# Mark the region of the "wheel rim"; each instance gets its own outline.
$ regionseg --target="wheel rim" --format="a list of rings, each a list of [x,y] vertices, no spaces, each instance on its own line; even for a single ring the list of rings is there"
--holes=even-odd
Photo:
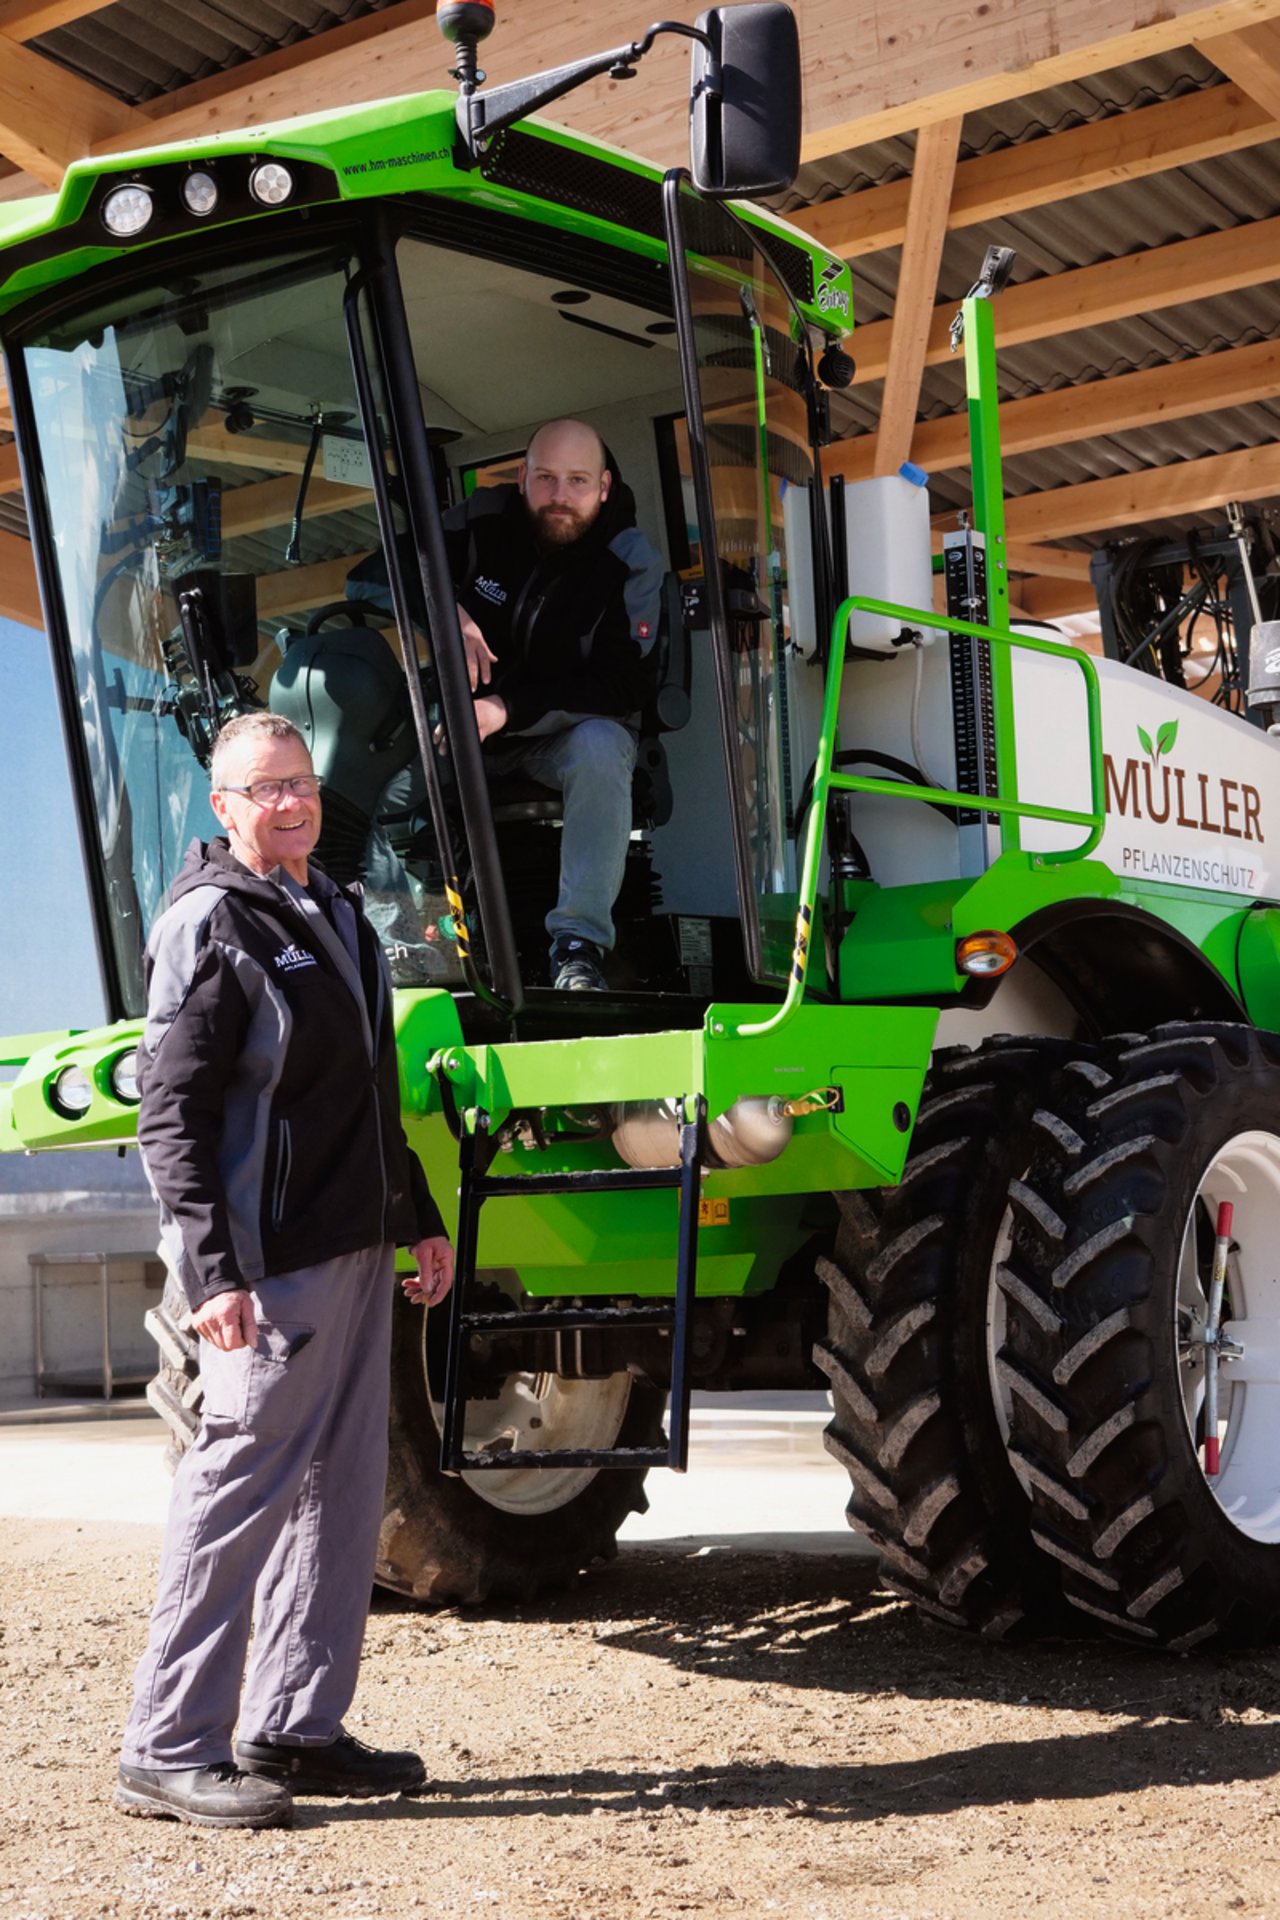
[[[1218,1361],[1218,1428],[1221,1470],[1205,1480],[1225,1518],[1246,1537],[1266,1544],[1280,1541],[1280,1156],[1280,1137],[1258,1129],[1236,1135],[1220,1148],[1202,1178],[1184,1228],[1179,1262],[1175,1328],[1184,1413],[1191,1444],[1204,1471],[1205,1346],[1200,1339],[1208,1318],[1213,1230],[1221,1202],[1232,1202],[1234,1215],[1222,1318],[1222,1335],[1244,1347],[1243,1357]]]
[[[601,1449],[613,1446],[621,1430],[631,1395],[632,1379],[625,1372],[594,1380],[571,1380],[549,1373],[519,1373],[506,1376],[495,1398],[472,1401],[468,1406],[464,1442],[465,1451],[499,1453],[518,1450]],[[590,1467],[475,1469],[459,1476],[484,1503],[511,1514],[538,1516],[564,1507],[589,1486],[600,1469]],[[443,1424],[443,1403],[432,1391],[426,1359],[426,1329],[424,1325],[423,1359],[433,1420],[439,1433]]]

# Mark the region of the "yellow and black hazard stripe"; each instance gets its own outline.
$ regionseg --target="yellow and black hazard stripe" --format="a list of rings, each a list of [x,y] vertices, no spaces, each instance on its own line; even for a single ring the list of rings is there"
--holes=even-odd
[[[803,985],[811,928],[812,910],[808,904],[801,904],[797,914],[791,974],[794,982]]]
[[[445,881],[444,891],[453,922],[455,940],[460,960],[465,964],[470,960],[470,938],[463,904],[456,877]]]

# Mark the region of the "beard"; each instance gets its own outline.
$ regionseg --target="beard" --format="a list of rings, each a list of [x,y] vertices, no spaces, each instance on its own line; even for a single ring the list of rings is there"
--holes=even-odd
[[[589,512],[582,512],[567,506],[534,510],[525,502],[536,539],[542,546],[566,547],[582,538],[596,520],[600,509],[598,505]]]

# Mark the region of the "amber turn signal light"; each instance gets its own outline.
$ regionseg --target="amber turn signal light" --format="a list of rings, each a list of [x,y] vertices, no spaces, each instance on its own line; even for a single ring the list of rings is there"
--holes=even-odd
[[[956,971],[972,976],[987,977],[1000,975],[1010,968],[1018,956],[1018,949],[1012,937],[1003,931],[981,931],[968,935],[956,943]]]

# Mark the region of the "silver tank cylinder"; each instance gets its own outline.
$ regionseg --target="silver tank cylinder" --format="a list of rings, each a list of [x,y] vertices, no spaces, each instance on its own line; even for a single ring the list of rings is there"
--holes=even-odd
[[[749,1096],[739,1100],[709,1124],[707,1136],[710,1160],[719,1167],[734,1168],[767,1163],[779,1157],[792,1137],[793,1120],[777,1097]],[[680,1103],[674,1100],[627,1103],[618,1109],[611,1140],[620,1158],[637,1170],[679,1165]]]

